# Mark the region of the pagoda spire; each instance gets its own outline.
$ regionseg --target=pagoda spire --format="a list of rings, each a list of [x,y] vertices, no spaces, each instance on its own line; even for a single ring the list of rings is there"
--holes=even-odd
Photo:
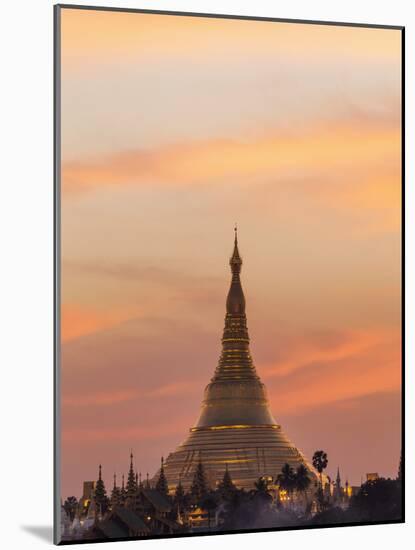
[[[124,474],[122,474],[122,484],[120,492],[120,499],[123,504],[126,500],[127,494],[124,483]]]
[[[99,474],[98,479],[96,483],[94,496],[95,504],[97,508],[97,512],[102,516],[106,512],[108,508],[108,499],[104,482],[102,479],[102,467],[99,463]]]
[[[116,473],[114,473],[113,478],[114,479],[112,492],[110,502],[111,500],[111,506],[113,510],[118,506],[120,505],[121,501],[121,492],[119,487],[117,487],[116,480]]]
[[[228,463],[226,463],[225,468],[225,470],[223,478],[218,488],[224,498],[230,498],[234,493],[236,489],[236,488],[232,480],[228,467]]]
[[[247,321],[245,311],[245,298],[242,287],[240,277],[242,266],[242,259],[239,252],[237,228],[235,224],[234,231],[234,249],[229,261],[231,269],[231,282],[226,302],[226,310],[225,325],[222,340],[222,351],[217,368],[215,372],[214,380],[227,379],[258,379],[252,360],[250,353],[249,346],[250,341],[247,326]]]
[[[169,491],[168,487],[168,483],[164,472],[164,459],[165,458],[161,457],[161,465],[158,479],[156,485],[156,489],[161,493],[167,496]]]
[[[242,266],[242,259],[239,252],[238,233],[235,225],[234,234],[233,252],[229,260],[231,271],[231,281],[226,302],[225,324],[222,339],[222,351],[216,368],[210,383],[206,388],[200,416],[196,425],[192,430],[196,431],[202,429],[220,428],[224,426],[277,426],[269,408],[265,388],[258,376],[251,356],[249,345],[250,341],[245,310],[245,298],[242,288],[240,277]]]
[[[205,388],[199,416],[185,441],[167,456],[163,466],[164,472],[171,488],[177,487],[174,503],[180,511],[179,504],[185,488],[190,505],[197,504],[209,489],[207,479],[215,488],[222,479],[223,490],[232,492],[233,484],[236,488],[252,489],[260,476],[279,471],[286,464],[294,470],[302,466],[307,469],[313,482],[317,481],[318,474],[302,453],[296,448],[276,422],[271,412],[265,386],[257,374],[249,349],[250,342],[247,326],[245,300],[241,282],[242,259],[239,249],[240,233],[235,225],[232,241],[233,248],[229,260],[231,278],[226,303],[226,310],[220,357],[213,376]],[[201,463],[201,454],[205,449],[208,454],[205,464]]]
[[[126,488],[127,496],[130,497],[134,496],[136,491],[136,479],[133,464],[133,454],[131,450],[130,455],[130,466],[128,474],[127,483]]]

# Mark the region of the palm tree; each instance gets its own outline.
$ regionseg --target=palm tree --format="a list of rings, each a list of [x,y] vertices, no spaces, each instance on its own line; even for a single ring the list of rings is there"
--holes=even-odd
[[[260,495],[269,495],[268,483],[265,477],[261,477],[254,483],[255,487],[255,492]]]
[[[295,473],[295,484],[296,488],[298,491],[303,492],[307,490],[311,482],[311,480],[308,474],[309,473],[307,468],[302,464],[300,464],[297,469]]]
[[[276,480],[280,488],[281,489],[286,491],[291,498],[292,493],[295,488],[296,479],[295,478],[295,473],[292,467],[287,463],[281,468],[281,473],[277,476]]]
[[[322,474],[323,470],[327,467],[328,463],[327,453],[322,450],[319,450],[314,453],[312,460],[313,465],[315,469],[319,472],[320,480],[320,484],[321,490],[323,486],[322,479]]]
[[[308,469],[301,463],[297,468],[295,474],[295,486],[296,490],[304,495],[306,503],[306,508],[308,508],[307,494],[307,490],[311,482],[309,475]]]

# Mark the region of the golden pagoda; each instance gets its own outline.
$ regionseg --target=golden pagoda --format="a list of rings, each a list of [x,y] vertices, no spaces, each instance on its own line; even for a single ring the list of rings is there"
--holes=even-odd
[[[315,480],[316,472],[303,455],[289,440],[271,413],[265,387],[258,376],[250,354],[244,294],[241,286],[240,275],[242,263],[238,248],[237,230],[235,226],[234,250],[229,262],[231,267],[232,277],[226,303],[225,325],[222,340],[222,352],[213,377],[205,389],[203,402],[198,420],[183,443],[172,453],[168,456],[164,464],[164,471],[171,492],[181,482],[184,489],[188,489],[192,482],[195,468],[201,461],[210,485],[213,489],[223,477],[227,467],[236,486],[240,488],[251,489],[260,476],[276,477],[285,463],[295,468],[301,464],[305,465]]]

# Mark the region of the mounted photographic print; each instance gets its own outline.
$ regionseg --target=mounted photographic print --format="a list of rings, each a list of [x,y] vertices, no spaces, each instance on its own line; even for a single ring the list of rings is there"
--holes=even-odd
[[[175,537],[404,521],[403,363],[403,28],[397,27],[86,7],[64,5],[55,7],[55,544]]]

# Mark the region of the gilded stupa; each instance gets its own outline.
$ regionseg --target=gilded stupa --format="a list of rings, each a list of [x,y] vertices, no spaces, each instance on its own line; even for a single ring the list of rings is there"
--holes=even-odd
[[[242,261],[238,248],[237,230],[235,226],[234,250],[229,262],[232,274],[231,283],[226,302],[226,314],[222,342],[222,351],[214,375],[205,390],[199,418],[187,437],[173,453],[169,454],[164,464],[164,472],[168,481],[169,488],[172,492],[180,481],[184,488],[188,489],[192,482],[195,469],[201,460],[210,485],[213,489],[222,478],[227,467],[236,486],[251,490],[260,476],[277,476],[285,462],[295,468],[301,464],[305,465],[314,478],[316,472],[300,451],[292,444],[272,415],[267,397],[266,390],[257,373],[250,352],[249,339],[245,309],[245,299],[240,279]]]

